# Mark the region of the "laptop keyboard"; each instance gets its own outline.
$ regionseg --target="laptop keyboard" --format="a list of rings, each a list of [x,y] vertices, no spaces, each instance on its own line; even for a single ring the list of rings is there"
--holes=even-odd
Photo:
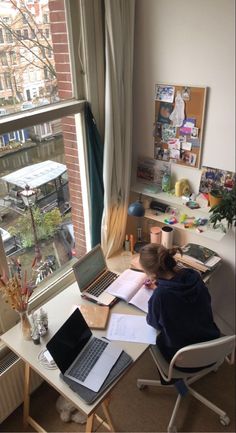
[[[93,283],[91,285],[87,290],[87,292],[97,297],[102,293],[103,293],[106,288],[116,279],[118,275],[117,274],[110,271],[107,271],[105,274],[100,277],[101,278],[97,280]]]
[[[73,367],[72,367],[68,373],[71,376],[83,382],[86,378],[108,344],[108,342],[95,338],[94,337],[83,352],[80,360],[79,358]]]

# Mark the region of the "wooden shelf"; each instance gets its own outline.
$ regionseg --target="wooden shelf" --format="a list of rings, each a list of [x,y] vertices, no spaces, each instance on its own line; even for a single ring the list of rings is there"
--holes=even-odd
[[[177,197],[169,193],[160,192],[154,193],[148,191],[148,186],[137,184],[131,188],[131,191],[154,199],[162,203],[169,205],[172,209],[175,208],[177,209],[179,215],[184,214],[188,215],[189,217],[202,218],[209,218],[209,213],[210,207],[205,208],[193,209],[188,208],[183,201],[181,197]],[[184,224],[178,223],[171,225],[176,229],[187,231],[188,233],[192,233],[197,234],[201,237],[208,238],[215,241],[221,241],[225,234],[221,229],[213,229],[207,225],[200,228],[204,231],[200,233],[196,233],[196,228],[191,228],[185,229]],[[156,213],[156,211],[150,209],[146,209],[145,214],[145,218],[151,219],[156,221],[162,224],[166,224],[164,220],[172,215],[169,213]]]

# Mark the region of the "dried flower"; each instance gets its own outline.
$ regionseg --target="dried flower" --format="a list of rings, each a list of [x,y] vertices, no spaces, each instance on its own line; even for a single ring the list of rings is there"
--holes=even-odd
[[[33,289],[27,282],[27,274],[25,271],[24,280],[21,277],[20,273],[18,272],[9,278],[5,275],[0,275],[0,291],[2,292],[3,298],[9,304],[11,308],[19,312],[23,312],[27,310],[29,298],[32,295]]]

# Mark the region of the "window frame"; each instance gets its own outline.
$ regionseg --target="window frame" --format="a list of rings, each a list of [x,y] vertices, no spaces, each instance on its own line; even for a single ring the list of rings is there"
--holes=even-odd
[[[67,29],[68,41],[70,48],[71,80],[72,78],[73,99],[65,100],[21,112],[5,115],[0,117],[0,125],[1,135],[14,131],[37,125],[68,116],[83,113],[86,100],[85,97],[85,78],[80,66],[79,61],[78,51],[81,51],[81,35],[83,27],[82,24],[80,1],[74,0],[64,0]],[[71,267],[71,262],[69,262],[68,270],[65,265],[65,270],[55,277],[51,277],[50,281],[45,283],[45,287],[33,296],[30,302],[30,308],[36,308],[48,299],[52,297],[61,290],[74,281],[74,276]],[[4,249],[0,248],[0,258],[2,269],[8,272],[6,256]],[[0,322],[0,334],[6,331],[4,324],[4,316]],[[0,298],[0,303],[3,302]]]

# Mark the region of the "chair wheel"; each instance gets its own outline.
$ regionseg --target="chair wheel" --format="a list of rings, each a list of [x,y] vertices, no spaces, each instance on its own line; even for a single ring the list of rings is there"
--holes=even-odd
[[[139,390],[143,390],[147,388],[149,386],[146,385],[137,383],[137,387]]]
[[[220,423],[224,426],[228,426],[230,423],[230,418],[226,415],[221,417],[220,418]]]

